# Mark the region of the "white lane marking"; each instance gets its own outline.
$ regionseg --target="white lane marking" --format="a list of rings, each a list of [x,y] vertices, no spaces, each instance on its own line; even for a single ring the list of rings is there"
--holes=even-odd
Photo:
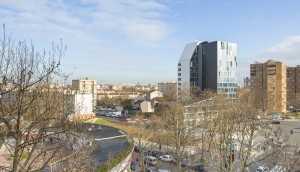
[[[107,140],[117,138],[126,137],[126,135],[118,135],[120,136],[116,136],[104,138],[98,139],[93,139],[96,141]]]

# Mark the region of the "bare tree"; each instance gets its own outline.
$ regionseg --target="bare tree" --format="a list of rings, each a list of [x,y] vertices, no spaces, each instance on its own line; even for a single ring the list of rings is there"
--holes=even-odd
[[[165,130],[165,131],[169,137],[171,142],[171,145],[175,145],[175,153],[178,171],[182,171],[181,164],[182,159],[187,147],[191,145],[194,138],[195,131],[196,131],[198,127],[197,118],[197,113],[192,111],[192,109],[189,109],[189,113],[188,113],[183,105],[179,103],[175,103],[177,104],[172,104],[164,107],[161,111],[159,123],[160,123],[160,127]]]
[[[52,90],[51,84],[54,78],[58,79],[63,76],[60,70],[60,60],[63,56],[66,49],[62,42],[59,44],[52,44],[51,51],[36,52],[33,43],[29,44],[24,41],[14,42],[11,36],[7,36],[5,32],[5,28],[3,25],[3,34],[0,38],[0,77],[1,81],[0,88],[1,92],[0,103],[0,121],[4,126],[6,135],[3,140],[3,144],[10,155],[11,162],[9,166],[3,167],[11,171],[29,171],[34,168],[44,168],[66,144],[73,133],[71,131],[72,125],[67,118],[68,114],[65,97],[63,92],[57,92]]]

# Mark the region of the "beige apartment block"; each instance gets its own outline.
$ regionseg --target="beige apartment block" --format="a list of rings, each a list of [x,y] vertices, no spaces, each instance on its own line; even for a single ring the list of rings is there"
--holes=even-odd
[[[293,109],[291,108],[299,109],[300,107],[300,65],[296,66],[298,67],[287,67],[287,108]]]
[[[281,62],[270,60],[265,63],[261,63],[251,64],[250,67],[251,76],[250,79],[251,83],[250,85],[251,89],[251,93],[255,95],[255,98],[259,108],[266,110],[270,113],[275,112],[285,112],[286,110],[287,93],[286,74],[286,65]]]
[[[72,80],[72,88],[79,94],[92,94],[93,100],[93,106],[96,106],[97,100],[97,81],[86,77],[87,78],[80,78],[77,80]]]
[[[163,93],[164,98],[166,98],[166,100],[176,100],[177,92],[177,82],[160,82],[162,83],[158,83],[158,92],[159,90],[162,94]]]

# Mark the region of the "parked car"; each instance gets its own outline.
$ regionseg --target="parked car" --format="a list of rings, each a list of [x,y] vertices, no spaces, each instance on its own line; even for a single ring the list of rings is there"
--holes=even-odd
[[[273,121],[272,124],[280,124],[280,121]]]
[[[206,172],[207,171],[207,167],[205,165],[201,164],[197,164],[193,166],[193,169],[198,172]]]
[[[159,159],[166,162],[171,162],[173,158],[169,155],[162,155],[164,156],[160,156]]]
[[[148,156],[144,158],[144,163],[149,165],[153,165],[152,166],[157,164],[157,158],[152,156]]]
[[[278,147],[285,147],[286,145],[287,144],[282,141],[279,141],[274,144]]]
[[[154,167],[148,167],[147,172],[156,172],[156,168]]]
[[[182,167],[187,167],[191,166],[190,162],[186,159],[182,159],[181,164]]]
[[[279,164],[275,166],[270,172],[283,172],[287,171],[285,165],[281,164]]]
[[[134,152],[139,153],[140,151],[138,147],[138,146],[135,145],[134,148]]]
[[[171,172],[171,171],[164,169],[158,169],[158,171],[156,172]]]
[[[148,154],[151,156],[157,157],[157,158],[161,156],[163,154],[161,152],[157,151],[152,151]]]
[[[256,171],[257,172],[269,172],[269,168],[265,166],[259,166]]]

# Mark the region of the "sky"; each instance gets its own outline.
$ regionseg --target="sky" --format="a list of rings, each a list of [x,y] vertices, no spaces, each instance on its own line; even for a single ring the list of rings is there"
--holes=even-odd
[[[32,42],[37,50],[50,49],[52,42],[59,43],[61,38],[67,47],[67,49],[61,62],[61,67],[64,72],[70,75],[69,80],[85,77],[96,79],[99,84],[109,83],[114,84],[135,83],[146,84],[177,80],[177,63],[185,45],[196,40],[203,41],[223,41],[237,43],[238,78],[241,85],[244,77],[249,76],[250,64],[256,61],[261,62],[271,59],[284,62],[289,66],[300,65],[300,14],[299,10],[300,4],[299,0],[211,0],[25,0],[0,0],[0,21],[6,25],[6,32],[12,35],[14,40]]]

